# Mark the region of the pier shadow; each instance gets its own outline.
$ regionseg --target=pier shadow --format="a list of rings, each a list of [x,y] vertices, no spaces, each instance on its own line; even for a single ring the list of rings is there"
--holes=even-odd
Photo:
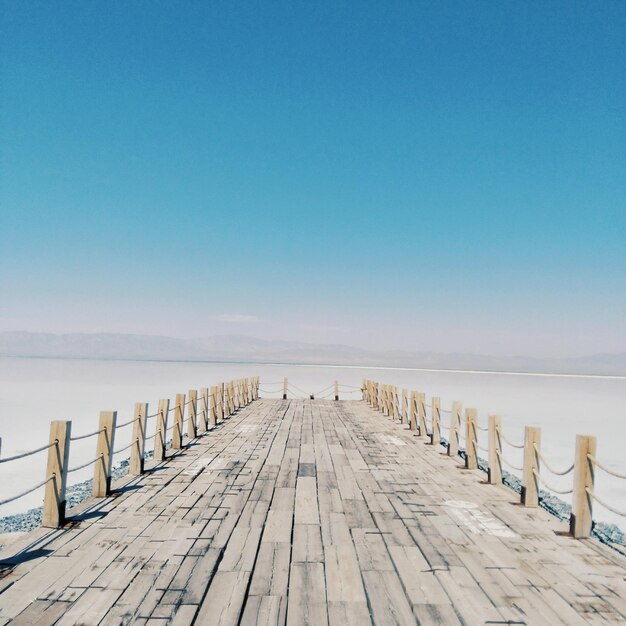
[[[26,548],[15,555],[5,560],[5,559],[0,560],[0,578],[1,578],[9,574],[13,568],[20,564],[36,559],[45,557],[52,554],[53,550],[41,548],[30,550]]]

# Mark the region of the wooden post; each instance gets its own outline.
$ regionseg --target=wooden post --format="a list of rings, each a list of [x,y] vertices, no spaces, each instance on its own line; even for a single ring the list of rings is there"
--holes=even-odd
[[[404,422],[408,424],[409,420],[409,397],[408,393],[409,393],[406,389],[402,389],[402,413],[400,413],[400,423]]]
[[[441,419],[440,404],[440,397],[432,397],[431,402],[431,413],[432,429],[430,443],[432,445],[439,445],[441,441],[440,428]]]
[[[410,393],[410,399],[409,422],[409,429],[413,431],[417,431],[417,423],[416,406],[417,402],[416,398],[417,392],[412,390]]]
[[[364,378],[362,381],[361,392],[362,390],[362,400],[365,402],[367,402],[367,392],[366,381]]]
[[[501,449],[501,440],[500,436],[501,428],[501,418],[497,415],[489,415],[488,422],[488,437],[489,441],[488,446],[488,461],[489,465],[488,470],[488,483],[502,486],[502,472]]]
[[[66,501],[66,489],[71,433],[71,421],[59,421],[52,421],[50,426],[49,443],[53,445],[48,450],[46,477],[49,479],[45,486],[42,519],[42,526],[50,528],[57,528],[63,525],[65,521]]]
[[[477,456],[477,410],[474,408],[467,408],[465,412],[466,418],[466,452],[465,465],[466,469],[478,469]]]
[[[197,390],[189,390],[188,394],[189,400],[188,420],[187,427],[187,434],[189,439],[195,439],[197,436]]]
[[[217,414],[218,410],[217,405],[218,400],[217,395],[218,386],[211,386],[210,391],[210,401],[209,422],[211,427],[215,427],[217,420]]]
[[[425,398],[425,393],[421,392],[416,394],[417,407],[419,422],[419,437],[426,437],[427,435],[426,415]]]
[[[398,418],[399,410],[399,403],[398,390],[396,386],[392,386],[392,418],[394,421]]]
[[[229,381],[228,386],[228,417],[235,413],[234,394],[234,385],[233,381]]]
[[[459,447],[459,432],[462,406],[460,402],[456,401],[452,404],[450,423],[450,429],[448,446],[447,451],[448,456],[456,457],[458,455]]]
[[[163,461],[165,458],[165,448],[167,427],[170,399],[163,399],[159,401],[157,418],[156,431],[153,457],[155,461]]]
[[[226,408],[226,383],[221,383],[218,389],[218,421],[222,422],[225,418]]]
[[[172,435],[172,448],[176,450],[182,449],[182,442],[183,426],[185,407],[185,394],[176,394],[174,414],[174,425]]]
[[[200,409],[199,432],[203,433],[208,430],[209,410],[209,388],[200,388]]]
[[[283,380],[283,400],[285,400],[287,399],[288,387],[288,379],[285,377]]]
[[[337,380],[335,380],[334,383],[334,397],[335,401],[338,401],[339,399],[339,385]]]
[[[379,401],[379,394],[380,390],[378,381],[373,386],[373,408],[378,411],[380,406]]]
[[[596,437],[583,435],[576,435],[576,445],[573,484],[572,509],[570,519],[570,531],[574,538],[580,538],[589,537],[592,529],[593,500],[586,489],[593,491],[595,474],[593,464],[588,456],[596,457],[597,442]]]
[[[132,475],[143,475],[144,467],[145,441],[148,410],[148,403],[136,403],[134,413],[135,419],[133,423],[132,438],[134,444],[131,449],[129,472]]]
[[[100,432],[97,437],[97,442],[96,455],[97,459],[94,465],[93,494],[94,497],[107,497],[110,493],[111,475],[117,415],[117,411],[103,411],[100,413],[99,428]]]
[[[540,464],[536,448],[539,449],[541,440],[541,429],[538,427],[533,427],[525,426],[524,449],[524,457],[521,496],[521,502],[527,507],[538,507],[539,486],[536,474],[540,473]]]

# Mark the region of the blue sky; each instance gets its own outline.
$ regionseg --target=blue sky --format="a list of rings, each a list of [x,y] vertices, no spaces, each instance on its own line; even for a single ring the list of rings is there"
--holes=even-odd
[[[626,350],[626,4],[622,2],[391,2],[387,3],[213,2],[7,2],[0,8],[0,330],[157,333],[183,337],[228,333],[362,346],[503,354],[562,355]]]

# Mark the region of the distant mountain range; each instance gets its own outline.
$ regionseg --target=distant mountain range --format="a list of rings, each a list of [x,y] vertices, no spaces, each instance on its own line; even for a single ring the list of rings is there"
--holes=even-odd
[[[260,362],[299,364],[321,364],[466,370],[601,375],[626,375],[626,353],[610,354],[597,354],[573,358],[537,358],[518,356],[496,356],[460,353],[413,352],[396,350],[388,351],[370,351],[343,345],[326,344],[322,345],[285,341],[271,341],[236,335],[224,335],[193,339],[183,339],[152,335],[120,334],[62,334],[19,332],[0,332],[0,356],[140,360]]]

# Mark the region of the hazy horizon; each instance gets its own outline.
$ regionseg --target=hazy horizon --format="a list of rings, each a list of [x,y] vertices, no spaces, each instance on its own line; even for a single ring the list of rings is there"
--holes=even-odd
[[[626,353],[600,353],[563,358],[512,355],[500,356],[472,353],[395,350],[369,350],[344,344],[327,344],[268,340],[246,335],[215,335],[202,338],[185,339],[158,335],[134,334],[59,334],[0,331],[0,357],[65,358],[140,361],[231,363],[262,363],[336,366],[379,367],[420,371],[450,371],[516,373],[559,375],[626,377]]]

